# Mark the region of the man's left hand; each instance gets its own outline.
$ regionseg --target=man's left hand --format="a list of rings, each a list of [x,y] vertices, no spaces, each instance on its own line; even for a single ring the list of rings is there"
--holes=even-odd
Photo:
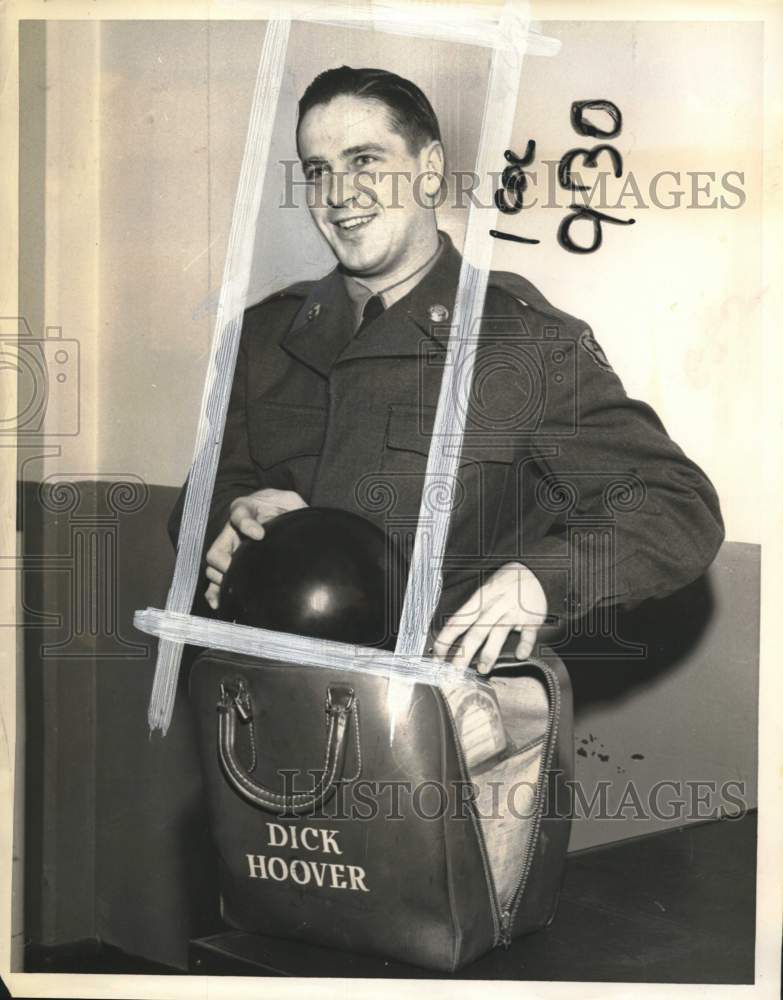
[[[547,600],[540,583],[532,571],[521,563],[513,562],[503,566],[488,579],[459,610],[450,617],[434,642],[433,653],[437,658],[445,660],[452,646],[458,642],[452,661],[454,666],[466,668],[480,648],[477,664],[478,672],[484,674],[491,672],[509,634],[513,630],[521,632],[514,656],[519,660],[525,660],[532,653],[540,627],[545,621],[547,613]]]

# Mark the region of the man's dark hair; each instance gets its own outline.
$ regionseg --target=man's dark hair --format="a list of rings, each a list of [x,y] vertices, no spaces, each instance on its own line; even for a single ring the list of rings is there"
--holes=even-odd
[[[306,113],[316,106],[326,104],[336,97],[346,95],[375,100],[384,104],[387,110],[391,128],[405,139],[411,153],[417,153],[429,142],[441,140],[440,128],[434,110],[424,93],[412,82],[391,72],[379,69],[343,66],[320,73],[308,86],[298,104],[297,139],[299,127]]]

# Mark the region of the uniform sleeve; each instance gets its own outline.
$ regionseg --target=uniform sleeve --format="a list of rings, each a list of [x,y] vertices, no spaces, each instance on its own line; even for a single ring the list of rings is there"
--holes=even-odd
[[[206,551],[229,519],[230,505],[237,498],[251,493],[263,487],[249,452],[246,410],[247,354],[245,329],[238,351],[237,360],[227,414],[214,490],[208,519],[204,551]],[[179,495],[168,521],[168,529],[173,545],[177,545],[187,485],[187,480]]]
[[[499,541],[501,551],[513,544],[508,532],[513,529],[522,540],[521,560],[537,575],[546,593],[550,613],[561,618],[580,617],[598,604],[634,605],[646,599],[664,597],[701,576],[715,556],[725,534],[717,494],[703,471],[672,441],[651,406],[628,397],[588,326],[570,317],[555,351],[544,346],[541,352],[547,393],[538,427],[532,437],[538,460],[533,516],[539,526],[548,522],[548,529],[525,539],[524,521],[531,511],[517,511],[522,525],[503,526]]]

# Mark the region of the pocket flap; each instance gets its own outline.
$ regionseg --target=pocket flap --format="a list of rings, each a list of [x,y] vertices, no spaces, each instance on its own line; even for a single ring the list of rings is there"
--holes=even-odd
[[[389,413],[386,437],[386,446],[392,449],[414,452],[427,457],[431,446],[435,412],[435,407],[391,406]],[[512,440],[494,440],[486,431],[478,432],[468,428],[465,433],[461,453],[461,464],[472,462],[495,462],[509,464],[513,462],[517,451]],[[459,443],[459,435],[449,435],[448,444],[457,447]]]

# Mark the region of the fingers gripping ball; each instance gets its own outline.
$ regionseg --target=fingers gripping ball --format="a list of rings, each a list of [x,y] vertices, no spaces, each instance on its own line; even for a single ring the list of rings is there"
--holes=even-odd
[[[221,616],[235,623],[345,642],[393,649],[402,601],[406,574],[398,552],[381,529],[361,516],[335,509],[309,507],[282,514],[266,523],[262,540],[244,539],[234,554],[222,581]]]

